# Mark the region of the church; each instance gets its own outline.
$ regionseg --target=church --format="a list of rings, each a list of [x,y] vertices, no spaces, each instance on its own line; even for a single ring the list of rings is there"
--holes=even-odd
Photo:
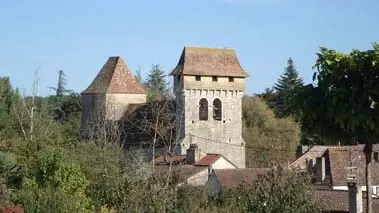
[[[210,156],[218,156],[217,160],[223,159],[223,164],[231,165],[236,168],[245,168],[245,143],[242,137],[242,99],[244,95],[244,85],[245,79],[248,75],[241,66],[234,50],[226,48],[190,47],[185,46],[182,51],[179,61],[170,73],[174,83],[173,91],[175,95],[174,103],[175,107],[175,150],[172,152],[185,162],[197,162]],[[99,123],[99,118],[111,121],[121,121],[132,105],[142,105],[146,103],[146,91],[135,79],[124,61],[119,57],[110,57],[89,86],[82,93],[83,111],[81,125],[81,135],[86,138],[93,133],[93,126]]]

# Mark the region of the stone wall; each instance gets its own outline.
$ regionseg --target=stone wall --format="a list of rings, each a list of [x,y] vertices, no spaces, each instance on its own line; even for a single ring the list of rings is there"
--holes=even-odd
[[[135,104],[146,103],[146,94],[106,94],[106,119],[109,120],[119,120],[124,116],[125,112],[126,111],[129,104]]]
[[[196,76],[184,76],[181,83],[176,83],[179,89],[177,91],[177,122],[176,126],[181,138],[181,152],[184,153],[191,143],[197,143],[199,147],[203,152],[210,153],[216,153],[221,154],[240,168],[245,168],[245,144],[242,138],[242,102],[244,82],[242,78],[235,78],[230,83],[228,77],[218,77],[217,82],[212,81],[212,77],[202,76],[200,81],[196,81]],[[208,120],[204,121],[199,119],[199,102],[201,98],[206,98],[208,102]],[[213,118],[213,102],[216,98],[222,101],[222,116],[220,121]],[[177,77],[176,81],[180,80]]]

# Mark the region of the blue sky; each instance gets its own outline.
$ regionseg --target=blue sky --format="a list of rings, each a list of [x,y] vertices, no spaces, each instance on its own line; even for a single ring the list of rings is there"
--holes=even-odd
[[[176,65],[184,45],[193,46],[228,47],[236,50],[241,63],[250,76],[246,82],[246,92],[250,94],[260,92],[274,83],[283,71],[289,56],[293,58],[301,77],[307,82],[311,82],[313,64],[316,58],[315,54],[321,45],[342,51],[348,51],[352,49],[369,49],[373,41],[379,41],[378,14],[379,0],[197,0],[117,0],[71,0],[59,1],[37,0],[32,1],[22,0],[3,1],[0,4],[0,76],[10,76],[12,83],[28,94],[32,85],[33,71],[36,66],[40,67],[39,76],[39,95],[47,95],[53,93],[47,88],[56,84],[58,70],[63,69],[67,76],[69,88],[79,92],[86,88],[109,56],[122,56],[133,72],[140,66],[144,75],[150,70],[152,64],[159,63],[166,72],[171,71]]]

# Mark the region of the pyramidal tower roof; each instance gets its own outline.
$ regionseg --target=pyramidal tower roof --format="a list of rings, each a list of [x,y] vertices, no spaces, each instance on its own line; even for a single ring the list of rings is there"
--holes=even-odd
[[[217,76],[246,77],[248,76],[241,66],[234,50],[227,48],[219,48],[197,47],[190,47],[186,46],[183,50],[180,58],[178,64],[170,74],[171,75],[194,75]]]
[[[92,82],[81,94],[103,94],[107,93],[126,94],[145,94],[146,92],[142,87],[136,80],[121,57],[109,57],[105,64]]]

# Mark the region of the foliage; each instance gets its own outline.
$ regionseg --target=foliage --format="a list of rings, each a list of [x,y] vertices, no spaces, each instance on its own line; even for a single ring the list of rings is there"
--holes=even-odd
[[[165,97],[168,93],[167,84],[165,77],[166,77],[164,73],[159,65],[153,65],[153,66],[147,79],[146,78],[145,87],[147,88],[148,94],[147,98],[148,102],[159,100],[160,100]]]
[[[308,183],[307,179],[299,174],[294,174],[284,170],[280,167],[273,168],[267,175],[261,176],[252,185],[239,187],[237,196],[239,200],[238,204],[242,210],[241,212],[272,213],[313,213],[320,212],[317,204],[312,202],[311,199],[308,187]]]
[[[296,147],[299,143],[300,139],[300,129],[298,124],[290,118],[276,118],[271,108],[270,110],[263,100],[257,97],[244,97],[243,101],[242,114],[244,123],[243,128],[243,136],[246,143],[246,163],[247,167],[265,167],[269,166],[271,162],[280,162],[285,163],[294,160]]]
[[[26,211],[29,212],[90,212],[91,207],[89,199],[85,196],[85,191],[88,185],[88,181],[81,170],[77,165],[70,163],[66,163],[61,153],[57,151],[51,151],[43,155],[38,162],[35,175],[30,177],[25,177],[22,184],[20,200],[23,204]]]
[[[302,79],[299,77],[295,67],[294,62],[291,58],[289,58],[287,64],[285,71],[280,77],[277,83],[273,87],[275,91],[275,96],[270,96],[269,102],[273,104],[274,108],[273,108],[275,113],[278,117],[297,116],[299,113],[295,104],[294,104],[298,90],[302,87],[303,83]]]

